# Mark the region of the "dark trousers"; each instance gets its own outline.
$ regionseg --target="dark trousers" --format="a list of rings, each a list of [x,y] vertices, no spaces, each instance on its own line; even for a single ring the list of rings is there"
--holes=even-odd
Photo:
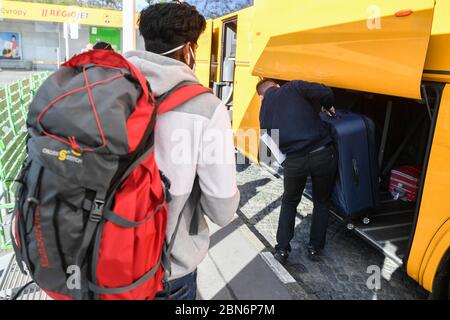
[[[161,300],[165,299],[170,300],[196,300],[197,290],[197,271],[193,272],[183,277],[170,281],[170,291],[168,297],[167,294],[162,292],[157,294],[156,297],[157,300]]]
[[[334,184],[337,170],[337,155],[335,147],[331,145],[325,149],[303,156],[289,155],[283,164],[284,170],[284,191],[277,233],[277,244],[276,249],[291,250],[290,243],[294,235],[295,219],[297,212],[297,208],[302,198],[308,175],[312,177],[314,208],[312,218],[312,223],[310,233],[310,245],[317,249],[321,249],[325,246],[326,233],[328,225],[329,215],[329,201]]]

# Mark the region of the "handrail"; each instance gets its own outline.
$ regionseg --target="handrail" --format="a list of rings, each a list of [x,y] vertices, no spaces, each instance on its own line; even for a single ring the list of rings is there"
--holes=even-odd
[[[15,81],[5,86],[5,90],[0,91],[5,96],[0,98],[6,101],[6,108],[8,108],[8,121],[4,122],[4,126],[10,127],[14,134],[14,140],[10,143],[4,145],[2,140],[0,143],[5,148],[0,148],[0,250],[10,246],[10,239],[7,239],[8,232],[5,231],[7,222],[7,216],[14,207],[14,197],[11,185],[7,180],[17,178],[9,176],[10,172],[4,172],[4,166],[11,163],[2,157],[10,152],[12,148],[17,152],[13,155],[23,155],[26,151],[23,134],[26,129],[26,116],[29,104],[40,86],[51,73],[47,71],[37,72],[32,74],[27,78]],[[22,124],[22,128],[17,128],[17,116]],[[16,163],[11,168],[17,168]],[[13,172],[13,175],[17,175],[19,172]],[[18,161],[16,158],[9,161]],[[3,133],[3,128],[0,129]]]

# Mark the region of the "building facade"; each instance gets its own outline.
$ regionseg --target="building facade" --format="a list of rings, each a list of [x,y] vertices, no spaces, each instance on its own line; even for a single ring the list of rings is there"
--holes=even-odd
[[[0,1],[0,68],[9,69],[43,70],[54,70],[62,62],[85,49],[89,43],[93,44],[98,41],[110,42],[117,51],[122,52],[122,12],[117,10],[110,10],[80,7],[13,1]],[[142,39],[137,34],[137,49],[144,49]]]

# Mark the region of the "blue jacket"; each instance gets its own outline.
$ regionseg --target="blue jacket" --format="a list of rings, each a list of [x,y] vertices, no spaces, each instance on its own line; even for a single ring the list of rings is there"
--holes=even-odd
[[[332,107],[334,103],[334,95],[332,90],[328,87],[321,84],[302,81],[292,81],[278,88],[271,88],[266,91],[261,108],[260,117],[260,128],[270,130],[279,129],[279,149],[286,154],[295,153],[306,154],[316,149],[332,142],[330,133],[325,123],[321,121],[319,114],[320,111],[315,108],[315,105],[323,106],[328,109]]]

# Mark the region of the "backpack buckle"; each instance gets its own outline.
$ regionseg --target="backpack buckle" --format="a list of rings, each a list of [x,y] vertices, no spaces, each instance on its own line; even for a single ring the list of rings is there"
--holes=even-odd
[[[103,200],[95,199],[93,205],[90,215],[90,220],[94,222],[98,222],[101,220],[103,213],[104,206],[105,202]]]

